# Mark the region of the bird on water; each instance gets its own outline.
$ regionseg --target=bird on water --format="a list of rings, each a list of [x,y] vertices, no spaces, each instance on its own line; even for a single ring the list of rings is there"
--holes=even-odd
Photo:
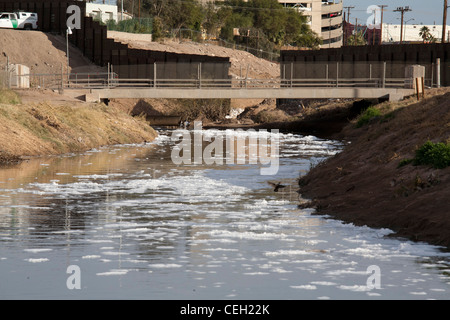
[[[281,189],[285,188],[287,186],[280,184],[282,183],[277,182],[279,183],[268,182],[273,188],[274,186],[274,192],[278,192]]]

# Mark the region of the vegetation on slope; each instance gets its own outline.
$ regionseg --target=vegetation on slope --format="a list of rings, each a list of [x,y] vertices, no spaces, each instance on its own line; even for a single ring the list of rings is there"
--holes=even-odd
[[[13,161],[23,157],[84,151],[104,145],[131,143],[136,143],[153,140],[156,136],[156,132],[141,118],[133,117],[117,108],[108,107],[103,104],[79,104],[75,105],[47,103],[41,102],[33,104],[21,104],[18,97],[14,92],[3,89],[0,93],[0,162]]]

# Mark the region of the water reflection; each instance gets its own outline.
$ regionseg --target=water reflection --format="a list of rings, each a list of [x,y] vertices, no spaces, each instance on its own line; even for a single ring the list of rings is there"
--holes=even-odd
[[[276,180],[294,186],[298,176],[309,169],[312,161],[319,160],[339,150],[340,144],[311,137],[280,135],[281,165],[277,177],[266,177],[259,174],[260,165],[175,165],[170,159],[172,142],[169,133],[163,133],[154,144],[106,147],[79,155],[34,159],[20,165],[0,170],[0,269],[2,288],[0,297],[10,298],[25,295],[32,298],[125,298],[192,299],[257,298],[280,299],[319,298],[448,298],[448,274],[449,267],[448,256],[440,254],[434,247],[383,238],[390,231],[356,227],[310,214],[312,210],[297,210],[296,198],[290,194],[275,193],[267,181]],[[367,266],[378,264],[383,272],[383,291],[368,291],[365,286]],[[73,264],[79,266],[83,275],[83,287],[78,293],[66,288],[66,268]],[[26,277],[37,279],[31,286]],[[426,283],[429,289],[423,288],[422,283]]]

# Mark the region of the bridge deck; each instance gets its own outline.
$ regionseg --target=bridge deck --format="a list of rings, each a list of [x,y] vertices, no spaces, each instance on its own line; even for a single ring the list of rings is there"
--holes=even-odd
[[[149,98],[199,99],[331,99],[335,98],[344,99],[387,98],[392,101],[397,101],[414,94],[414,89],[392,88],[343,87],[333,88],[320,87],[316,88],[312,87],[286,88],[185,88],[122,88],[121,87],[108,89],[91,89],[91,93],[86,95],[86,101],[100,101],[106,99],[122,98],[139,99]]]

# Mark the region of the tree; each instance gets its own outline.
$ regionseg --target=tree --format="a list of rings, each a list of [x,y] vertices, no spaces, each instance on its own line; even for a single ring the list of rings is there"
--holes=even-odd
[[[359,46],[366,45],[367,43],[364,37],[364,35],[362,31],[359,31],[359,32],[355,30],[353,34],[348,38],[348,44],[352,46]]]
[[[430,30],[427,26],[423,26],[420,30],[419,32],[419,36],[422,38],[424,43],[427,42],[435,42],[436,40],[434,36],[432,35]]]
[[[215,3],[203,3],[198,0],[141,0],[141,16],[160,17],[161,34],[165,32],[178,34],[182,28],[215,35],[220,34],[221,38],[228,41],[250,43],[255,39],[258,49],[267,41],[277,46],[289,45],[302,46],[315,48],[322,42],[317,34],[312,31],[303,15],[295,9],[283,7],[277,0],[227,0]],[[134,2],[130,0],[124,0],[124,8],[132,13],[137,10],[134,6]],[[233,29],[247,30],[249,35],[245,39],[245,31],[243,36],[235,38]]]
[[[226,0],[223,4],[224,7],[228,7],[231,13],[226,20],[225,24],[222,29],[221,35],[226,37],[230,41],[232,37],[232,30],[235,28],[254,28],[262,32],[258,36],[264,36],[271,42],[276,45],[281,46],[288,44],[298,46],[317,47],[321,42],[320,38],[310,28],[307,24],[306,17],[294,9],[284,7],[276,0],[249,0],[245,2],[242,0]]]

